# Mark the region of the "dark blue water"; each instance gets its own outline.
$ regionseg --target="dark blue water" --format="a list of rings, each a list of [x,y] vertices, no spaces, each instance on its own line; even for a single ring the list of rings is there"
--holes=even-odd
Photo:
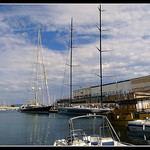
[[[60,139],[65,137],[68,125],[68,121],[71,116],[63,115],[55,113],[47,114],[34,114],[22,113],[15,111],[1,111],[0,114],[0,145],[53,145],[53,144],[56,139]],[[149,136],[140,135],[142,136],[137,136],[137,134],[131,134],[127,131],[126,127],[118,126],[114,126],[115,129],[122,142],[127,142],[132,144],[141,145],[146,145],[150,144],[148,137]]]

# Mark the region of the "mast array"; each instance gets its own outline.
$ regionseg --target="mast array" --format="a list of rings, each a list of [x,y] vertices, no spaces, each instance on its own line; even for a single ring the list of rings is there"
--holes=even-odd
[[[38,25],[38,40],[37,51],[36,66],[36,86],[35,101],[35,105],[38,105],[38,93],[40,89],[39,86],[39,82],[38,84],[39,80],[38,82],[39,78],[40,75],[39,74],[39,68],[40,70],[39,63],[40,65],[39,59],[40,55],[39,57],[40,53],[40,47],[41,45],[41,49],[42,49],[42,44],[40,32],[40,28]],[[46,71],[44,63],[43,52],[43,50],[42,50],[41,50],[42,54],[41,58],[42,56],[42,63],[44,74],[45,83],[46,87],[46,91],[48,95],[48,103],[50,106],[50,97],[48,88],[47,79]],[[40,102],[41,100],[41,95],[40,97]],[[44,96],[43,94],[43,98],[44,100]],[[43,84],[41,85],[43,86]],[[41,88],[43,89],[43,87]]]
[[[99,40],[100,38],[99,47],[100,48],[96,48],[99,50],[100,54],[100,88],[101,98],[100,103],[101,101],[101,106],[103,106],[102,91],[102,83],[103,85],[102,80],[102,50],[101,35],[101,30],[102,32],[101,27],[101,11],[102,13],[101,4],[99,8],[98,7],[99,11],[99,19],[100,17],[99,21],[99,25],[98,30],[99,28],[100,35]],[[70,31],[71,29],[71,36],[70,34],[71,38],[71,41],[69,46],[71,50],[70,55],[70,93],[69,106],[71,106],[72,96],[72,47],[73,49],[72,44],[72,39],[73,25],[73,18],[71,18],[71,26]]]

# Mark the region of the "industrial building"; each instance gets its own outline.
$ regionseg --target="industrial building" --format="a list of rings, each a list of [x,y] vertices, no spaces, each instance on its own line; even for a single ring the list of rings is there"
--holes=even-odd
[[[116,103],[123,100],[130,100],[137,99],[137,108],[142,109],[147,109],[150,105],[150,76],[146,76],[142,77],[136,78],[133,79],[120,81],[106,84],[103,84],[102,89],[102,95],[103,103]],[[98,86],[94,86],[90,85],[91,86],[85,86],[73,91],[73,97],[71,102],[73,105],[76,104],[81,103],[79,104],[92,103],[100,103],[101,99],[100,88],[99,84]],[[69,100],[68,98],[64,99],[61,99],[57,100],[57,103],[66,104],[70,101]]]
[[[126,81],[121,81],[107,84],[103,84],[103,91],[102,93],[103,97],[106,97],[114,95],[123,94],[121,93],[125,94],[128,93],[132,91],[131,86],[131,81],[129,80],[124,80]],[[74,99],[86,97],[94,97],[101,96],[100,93],[100,86],[91,86],[87,87],[83,87],[80,89],[75,90],[73,91],[73,95]]]
[[[150,76],[145,76],[143,77],[135,78],[133,79],[116,82],[105,84],[103,84],[103,90],[102,92],[103,102],[114,102],[125,99],[142,98],[149,97],[150,95]],[[74,101],[79,101],[83,100],[91,102],[99,102],[101,96],[100,91],[100,86],[91,86],[93,85],[86,87],[82,87],[79,89],[73,91],[73,97]]]

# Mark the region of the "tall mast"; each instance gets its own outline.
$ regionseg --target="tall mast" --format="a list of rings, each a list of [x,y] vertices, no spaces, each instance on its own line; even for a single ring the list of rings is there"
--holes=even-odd
[[[39,35],[39,42],[41,47],[42,57],[42,64],[43,66],[44,76],[46,88],[48,99],[48,105],[50,105],[50,96],[48,86],[47,79],[46,70],[44,62],[44,57],[42,45],[41,35]],[[39,31],[40,33],[40,30]],[[43,98],[44,100],[44,97]]]
[[[35,102],[36,106],[37,105],[37,101],[38,91],[38,77],[39,63],[39,46],[40,32],[40,28],[38,25],[38,43],[37,52],[37,56],[36,69],[36,89]]]
[[[70,57],[70,95],[69,106],[71,106],[72,96],[72,47],[73,49],[72,44],[72,38],[73,24],[73,18],[71,18],[71,41],[70,45],[71,43],[70,48],[71,48]]]
[[[102,49],[101,36],[101,30],[102,32],[101,27],[101,4],[99,8],[98,7],[99,11],[99,28],[98,28],[100,32],[100,37],[99,38],[100,40],[99,45],[100,43],[99,47],[101,48],[99,48],[100,56],[100,86],[101,100],[101,107],[103,105],[102,92],[102,51],[101,47]]]

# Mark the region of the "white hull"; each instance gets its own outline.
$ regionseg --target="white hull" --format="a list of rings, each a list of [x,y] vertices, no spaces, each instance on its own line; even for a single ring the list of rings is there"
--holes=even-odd
[[[133,121],[129,121],[127,126],[129,130],[130,131],[134,131],[134,132],[138,131],[143,132],[150,132],[150,120],[135,120]]]
[[[90,136],[88,136],[87,139],[89,139],[87,143],[87,140],[76,140],[72,142],[74,143],[70,146],[128,146],[120,142],[114,140],[110,138],[107,138],[99,140],[97,144],[94,144],[97,142],[93,142],[89,140],[91,139]],[[69,146],[66,140],[64,139],[60,139],[62,140],[58,140],[54,142],[53,146]]]

